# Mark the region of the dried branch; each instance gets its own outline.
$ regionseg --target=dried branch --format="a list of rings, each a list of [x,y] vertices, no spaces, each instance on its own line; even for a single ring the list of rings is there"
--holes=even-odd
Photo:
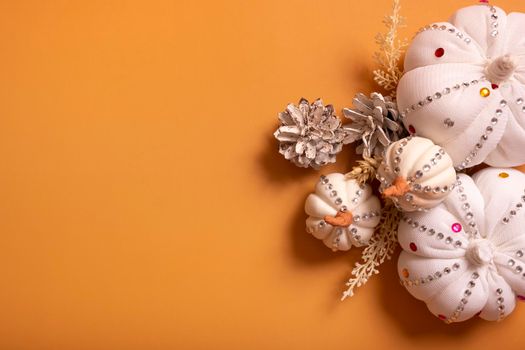
[[[370,277],[379,273],[378,267],[387,260],[390,260],[398,243],[397,240],[397,231],[399,222],[401,218],[401,213],[392,202],[388,202],[383,209],[381,220],[377,231],[371,239],[368,246],[363,250],[362,257],[362,263],[356,263],[352,273],[352,278],[346,283],[347,289],[343,294],[342,299],[343,300],[354,295],[354,289],[366,284]]]
[[[353,167],[352,171],[346,174],[346,179],[355,179],[358,183],[363,184],[370,182],[375,179],[377,169],[382,161],[382,158],[377,156],[370,158],[365,156],[363,160],[357,161],[357,166]]]
[[[392,13],[384,18],[383,22],[387,28],[387,33],[378,33],[376,36],[376,42],[380,48],[374,55],[374,59],[379,66],[378,70],[373,70],[374,80],[394,97],[398,83],[402,75],[402,70],[399,66],[401,57],[408,45],[408,39],[398,40],[398,33],[399,29],[405,26],[405,18],[400,15],[400,0],[393,0]]]

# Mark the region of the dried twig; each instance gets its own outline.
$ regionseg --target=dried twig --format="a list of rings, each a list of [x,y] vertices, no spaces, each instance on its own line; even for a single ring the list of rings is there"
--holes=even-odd
[[[374,59],[380,67],[373,72],[375,81],[383,88],[390,93],[393,98],[395,96],[396,88],[403,72],[399,65],[401,57],[405,49],[408,45],[408,39],[398,40],[398,29],[405,26],[405,18],[400,15],[400,0],[393,0],[392,13],[384,18],[383,22],[388,29],[386,33],[378,33],[376,36],[376,42],[380,48],[374,55]]]
[[[388,202],[383,209],[382,216],[377,232],[371,238],[368,246],[363,250],[362,257],[362,262],[356,263],[352,273],[352,278],[346,283],[347,289],[343,294],[342,299],[343,300],[354,295],[354,289],[362,286],[374,275],[379,273],[378,267],[387,260],[390,260],[397,245],[397,231],[399,222],[401,218],[401,213],[392,202]]]
[[[359,184],[364,184],[371,181],[375,178],[377,169],[382,161],[382,157],[375,156],[372,158],[366,157],[362,160],[357,161],[357,166],[353,167],[352,171],[346,174],[346,179],[352,179],[356,180]]]

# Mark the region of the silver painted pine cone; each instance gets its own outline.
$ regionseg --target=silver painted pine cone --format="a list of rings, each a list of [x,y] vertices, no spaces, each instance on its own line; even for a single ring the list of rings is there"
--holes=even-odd
[[[385,97],[378,93],[373,93],[368,97],[360,92],[353,98],[353,108],[347,108],[343,109],[344,116],[353,121],[349,124],[345,124],[344,129],[346,133],[344,144],[358,142],[356,153],[361,154],[365,157],[380,156],[389,144],[398,140],[408,134],[399,119],[399,114],[396,103],[389,97]]]
[[[310,167],[317,169],[327,164],[335,162],[337,153],[341,151],[346,134],[341,125],[341,120],[334,113],[333,106],[323,104],[322,100],[318,99],[311,104],[305,99],[301,99],[298,105],[289,104],[284,112],[279,113],[280,126],[274,134],[275,138],[280,142],[279,151],[286,159],[291,161],[298,166],[306,168]]]

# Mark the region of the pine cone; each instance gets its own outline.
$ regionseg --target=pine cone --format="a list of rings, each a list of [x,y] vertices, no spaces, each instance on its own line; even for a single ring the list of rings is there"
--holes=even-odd
[[[291,104],[288,105],[285,111],[279,114],[280,126],[274,134],[275,138],[280,142],[279,152],[287,159],[291,161],[298,166],[306,168],[310,167],[317,169],[327,164],[335,162],[337,153],[341,151],[346,134],[342,128],[340,119],[334,115],[334,111],[333,106],[329,105],[324,106],[322,100],[318,99],[310,105],[306,99],[301,99],[298,106]]]
[[[389,97],[385,97],[378,93],[372,93],[369,98],[360,92],[353,98],[353,108],[345,108],[343,111],[345,117],[352,120],[353,123],[347,124],[343,127],[346,133],[344,144],[358,142],[357,153],[361,154],[365,157],[380,156],[389,144],[409,135],[408,134],[399,119],[399,114],[396,103]]]

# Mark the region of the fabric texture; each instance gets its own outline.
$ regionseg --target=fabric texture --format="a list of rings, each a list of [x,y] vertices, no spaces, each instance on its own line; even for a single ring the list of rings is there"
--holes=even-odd
[[[442,203],[427,213],[406,213],[399,226],[399,241],[403,250],[398,261],[398,270],[402,283],[413,296],[425,302],[432,313],[447,322],[458,322],[466,320],[478,314],[481,318],[492,321],[501,320],[513,311],[517,300],[523,300],[525,295],[525,233],[522,229],[525,225],[525,174],[513,169],[489,168],[476,173],[472,178],[460,173],[454,192]]]
[[[525,163],[525,72],[525,14],[519,13],[506,14],[502,9],[485,4],[481,4],[460,9],[448,22],[437,23],[423,28],[413,41],[407,52],[405,60],[405,73],[397,88],[397,100],[405,126],[419,136],[427,137],[445,149],[459,169],[469,168],[483,162],[496,167],[511,167]],[[509,77],[504,81],[497,81],[500,76]]]
[[[305,204],[305,211],[309,216],[306,221],[307,231],[317,238],[323,241],[326,246],[334,250],[347,251],[353,246],[363,246],[368,242],[380,220],[381,207],[379,199],[373,195],[371,187],[367,185],[361,185],[354,180],[348,179],[343,174],[336,173],[321,177],[316,187],[315,193],[309,195]],[[350,212],[353,216],[353,221],[348,227],[334,227],[325,221],[326,216],[336,216],[338,212]]]

